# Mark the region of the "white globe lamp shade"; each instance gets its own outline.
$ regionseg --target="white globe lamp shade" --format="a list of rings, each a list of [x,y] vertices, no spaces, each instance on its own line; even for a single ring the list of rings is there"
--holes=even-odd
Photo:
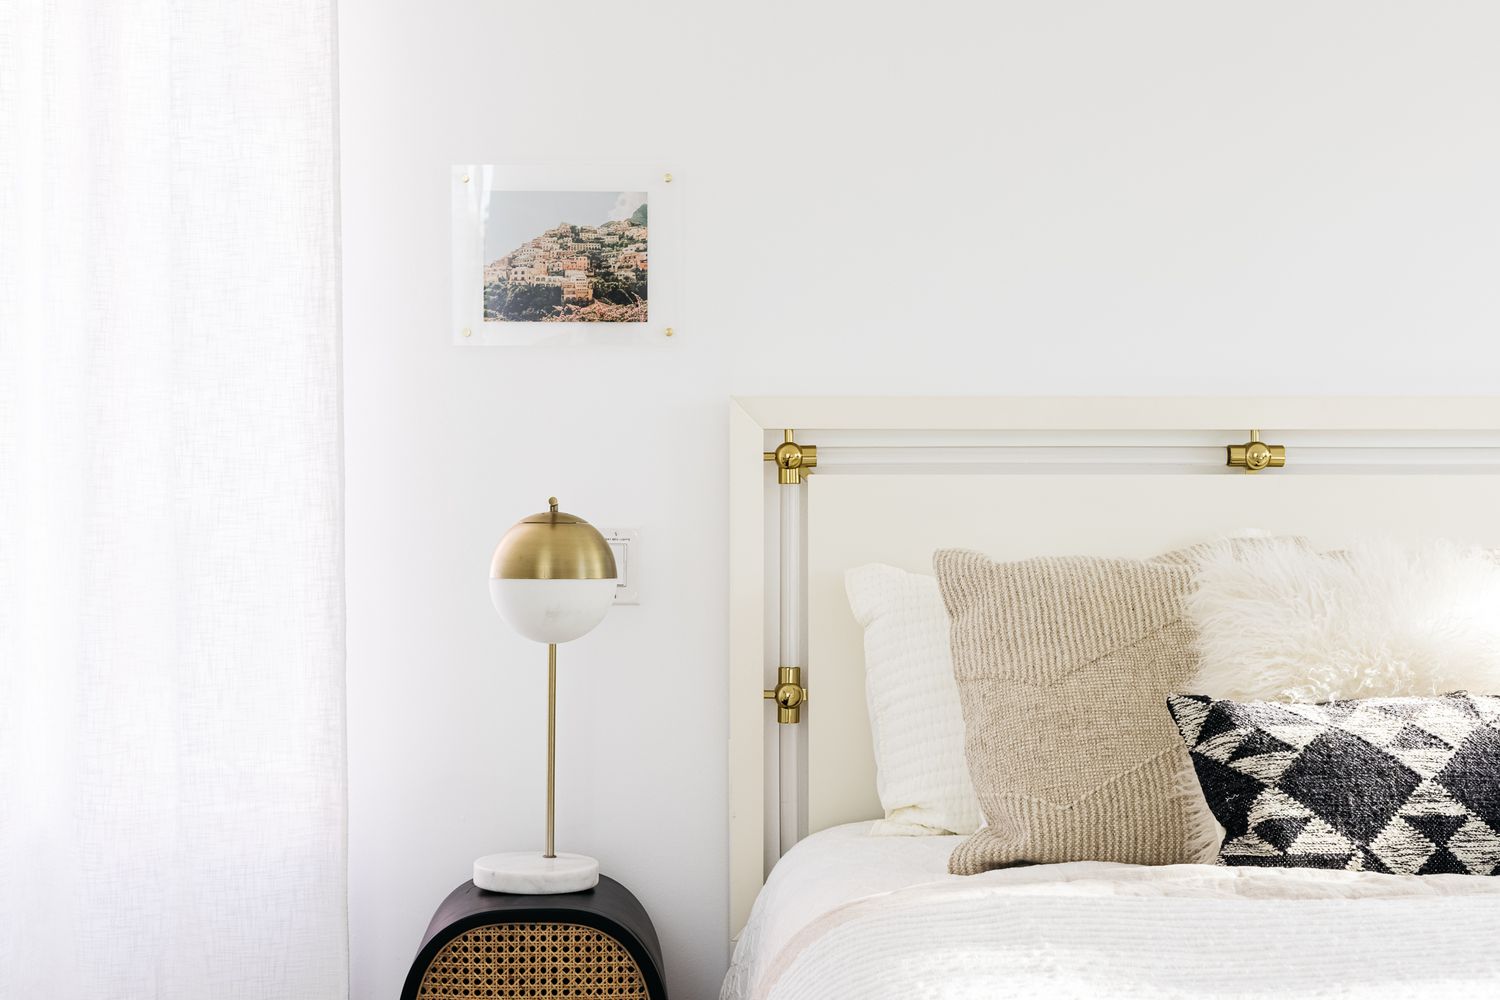
[[[496,579],[490,580],[490,592],[495,609],[510,626],[523,636],[536,642],[552,644],[566,643],[587,634],[601,622],[612,605],[616,588],[615,579],[554,580]]]

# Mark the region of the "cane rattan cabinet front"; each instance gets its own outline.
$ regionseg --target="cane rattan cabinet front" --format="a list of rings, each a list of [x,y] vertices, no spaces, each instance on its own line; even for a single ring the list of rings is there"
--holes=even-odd
[[[405,984],[401,1000],[581,1000],[666,1000],[658,938],[646,912],[636,898],[619,883],[602,875],[596,888],[582,892],[551,895],[522,895],[488,892],[467,881],[451,893],[435,913]]]

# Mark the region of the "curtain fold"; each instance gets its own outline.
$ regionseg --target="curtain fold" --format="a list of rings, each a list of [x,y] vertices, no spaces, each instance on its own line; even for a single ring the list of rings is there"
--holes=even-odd
[[[332,0],[140,0],[108,4],[0,0],[0,997],[326,999],[347,996],[342,517],[335,28]]]

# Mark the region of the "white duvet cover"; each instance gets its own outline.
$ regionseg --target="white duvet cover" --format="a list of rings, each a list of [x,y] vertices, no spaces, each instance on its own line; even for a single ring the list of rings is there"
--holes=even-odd
[[[721,1000],[883,1000],[899,998],[1297,998],[1306,997],[1395,998],[1500,997],[1500,879],[1465,876],[1393,876],[1335,871],[1233,868],[1187,865],[1153,868],[1092,862],[1015,868],[965,878],[946,875],[946,858],[957,837],[869,837],[867,823],[822,831],[799,844],[775,868],[738,943]]]

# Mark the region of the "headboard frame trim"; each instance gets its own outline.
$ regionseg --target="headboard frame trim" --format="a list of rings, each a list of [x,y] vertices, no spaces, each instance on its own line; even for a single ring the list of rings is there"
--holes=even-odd
[[[1310,502],[1308,521],[1342,525],[1348,509],[1373,506],[1388,519],[1435,526],[1476,522],[1479,497],[1500,507],[1500,398],[1203,398],[764,397],[733,399],[730,408],[730,512],[729,855],[730,931],[738,934],[770,867],[802,831],[861,816],[850,811],[873,799],[873,773],[855,625],[841,603],[840,567],[854,559],[895,552],[914,565],[918,538],[903,539],[891,512],[951,516],[935,497],[964,494],[973,513],[951,526],[958,539],[987,530],[980,516],[1003,522],[1030,516],[1025,544],[1016,544],[1013,523],[995,555],[1013,558],[1027,546],[1108,546],[1116,542],[1103,524],[1072,530],[1104,510],[1120,525],[1155,524],[1131,542],[1149,546],[1169,531],[1161,507],[1182,507],[1188,515],[1181,530],[1211,527],[1212,513],[1295,521]],[[1226,447],[1240,447],[1248,428],[1258,428],[1295,460],[1272,475],[1249,476],[1226,465]],[[819,700],[803,706],[803,725],[778,726],[763,699],[783,667],[803,667],[798,684],[819,689]],[[793,465],[773,457],[787,443],[814,460],[795,463],[800,488],[776,486]],[[1108,508],[1090,507],[1079,495],[1108,496]],[[1482,476],[1470,488],[1452,489],[1456,476]]]

